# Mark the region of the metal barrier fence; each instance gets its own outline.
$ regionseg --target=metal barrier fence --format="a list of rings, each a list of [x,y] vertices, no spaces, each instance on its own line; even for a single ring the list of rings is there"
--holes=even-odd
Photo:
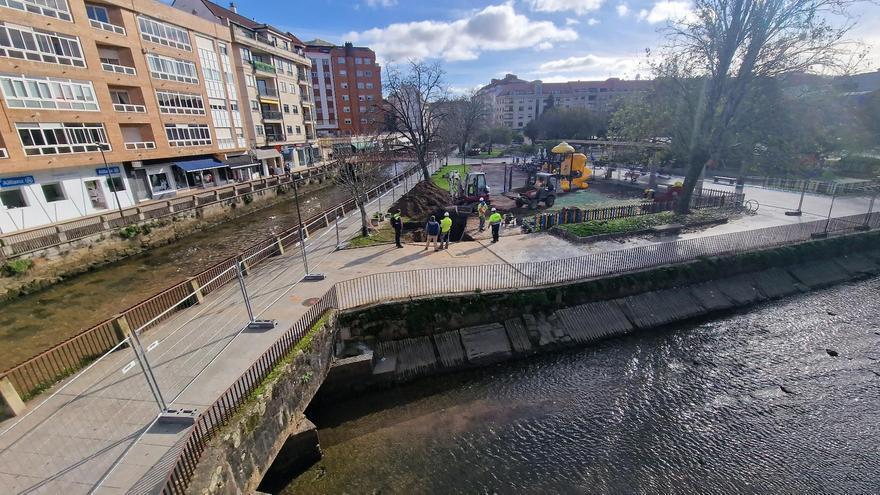
[[[643,246],[564,259],[537,262],[449,267],[374,274],[338,282],[267,351],[209,408],[200,415],[182,446],[162,488],[163,495],[184,495],[209,440],[246,402],[249,395],[317,320],[329,309],[350,309],[370,304],[435,295],[449,295],[487,291],[532,288],[619,274],[667,264],[684,262],[707,256],[725,255],[809,241],[814,233],[825,232],[844,233],[853,231],[857,226],[880,227],[880,213],[872,213],[719,235]]]
[[[139,332],[153,327],[183,309],[198,303],[201,298],[236,279],[234,267],[239,260],[249,269],[271,257],[280,253],[282,249],[299,243],[300,227],[297,225],[266,239],[261,240],[237,255],[220,262],[189,279],[178,283],[127,309],[115,316],[79,333],[72,337],[1,373],[0,379],[8,378],[23,400],[33,397],[60,380],[72,374],[125,339],[129,329]],[[315,215],[303,222],[303,228],[308,238],[308,233],[330,225],[339,213],[343,215],[356,209],[353,198]],[[370,190],[367,195],[370,200],[380,196],[410,176],[420,173],[419,166],[412,166],[405,171]]]
[[[224,186],[182,198],[176,198],[136,207],[123,209],[122,213],[116,211],[24,231],[5,234],[0,238],[0,258],[19,256],[107,231],[170,215],[177,214],[218,202],[231,200],[245,195],[272,189],[282,185],[292,184],[293,180],[308,179],[326,175],[328,171],[326,165],[303,171]]]
[[[677,202],[673,201],[653,202],[634,204],[629,204],[590,209],[570,208],[563,208],[557,211],[536,215],[535,224],[541,229],[548,229],[556,225],[579,223],[590,221],[600,221],[640,216],[673,210]],[[744,194],[707,189],[703,189],[701,194],[692,198],[691,204],[693,209],[734,207],[741,206],[744,200]]]

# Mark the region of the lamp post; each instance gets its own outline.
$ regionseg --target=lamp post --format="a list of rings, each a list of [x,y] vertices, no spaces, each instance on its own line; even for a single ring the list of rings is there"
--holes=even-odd
[[[118,209],[122,220],[125,220],[122,207],[119,198],[117,189],[112,179],[111,171],[105,156],[104,149],[105,145],[99,142],[98,140],[93,138],[93,142],[98,148],[101,154],[102,159],[104,166],[104,170],[106,171],[110,186],[111,190],[114,194]],[[121,174],[121,167],[120,169],[120,176]]]

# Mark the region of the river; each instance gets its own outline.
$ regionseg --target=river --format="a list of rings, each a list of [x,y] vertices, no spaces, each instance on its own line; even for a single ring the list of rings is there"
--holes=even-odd
[[[580,350],[545,355],[477,370],[430,378],[308,411],[318,427],[324,459],[293,481],[284,494],[333,493],[693,493],[808,492],[869,493],[880,488],[880,353],[880,277],[767,304],[713,321],[614,338]]]
[[[71,278],[35,293],[0,303],[0,370],[6,369],[116,314],[141,301],[239,252],[263,238],[296,225],[297,219],[292,193],[288,193],[289,198],[275,205],[189,235],[170,244],[152,249]],[[300,195],[302,213],[306,218],[349,199],[349,195],[339,186],[331,185],[316,191]],[[388,167],[389,177],[394,169]]]

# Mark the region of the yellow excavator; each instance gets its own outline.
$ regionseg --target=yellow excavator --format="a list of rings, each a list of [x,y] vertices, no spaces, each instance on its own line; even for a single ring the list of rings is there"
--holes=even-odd
[[[561,189],[566,192],[574,190],[585,189],[589,187],[588,181],[593,171],[587,165],[587,157],[582,153],[576,153],[574,148],[566,142],[561,142],[550,150],[553,154],[563,155],[558,171],[559,181]]]

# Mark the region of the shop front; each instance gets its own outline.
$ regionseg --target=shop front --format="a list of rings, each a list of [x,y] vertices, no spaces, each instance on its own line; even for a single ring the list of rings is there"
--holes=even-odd
[[[262,164],[246,153],[242,155],[228,157],[223,163],[230,170],[231,180],[237,182],[244,182],[261,178]]]

